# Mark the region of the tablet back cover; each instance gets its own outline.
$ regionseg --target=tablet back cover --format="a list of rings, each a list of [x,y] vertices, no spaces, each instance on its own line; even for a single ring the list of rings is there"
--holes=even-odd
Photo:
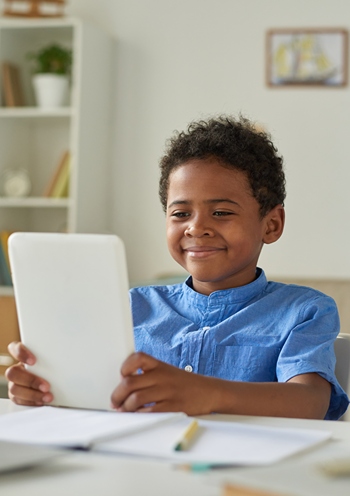
[[[119,382],[121,364],[134,348],[132,319],[128,291],[128,281],[125,252],[122,241],[114,235],[44,233],[13,233],[9,239],[9,254],[22,342],[37,356],[37,363],[29,368],[33,373],[42,377],[50,382],[54,400],[52,404],[60,406],[97,409],[110,409],[110,399],[112,392]]]

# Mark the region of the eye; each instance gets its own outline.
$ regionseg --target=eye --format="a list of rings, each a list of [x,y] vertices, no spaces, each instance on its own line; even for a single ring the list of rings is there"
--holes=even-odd
[[[233,212],[225,211],[217,211],[213,212],[213,215],[218,217],[222,217],[231,215],[235,215],[234,214]]]
[[[170,215],[171,217],[180,218],[185,218],[189,216],[190,214],[187,212],[175,212]]]

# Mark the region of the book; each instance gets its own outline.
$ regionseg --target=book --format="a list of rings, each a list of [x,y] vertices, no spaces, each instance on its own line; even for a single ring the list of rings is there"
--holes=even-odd
[[[57,198],[64,197],[68,196],[69,190],[69,183],[70,161],[70,155],[69,151],[65,151],[62,155],[58,164],[54,172],[44,190],[43,196],[48,197],[52,197]]]
[[[9,107],[16,107],[24,105],[24,101],[20,76],[19,68],[14,64],[6,61],[2,63],[2,86],[3,92],[4,106]]]
[[[68,197],[69,193],[69,189],[70,167],[70,154],[68,153],[64,162],[63,166],[51,193],[51,197],[56,198],[63,198]]]

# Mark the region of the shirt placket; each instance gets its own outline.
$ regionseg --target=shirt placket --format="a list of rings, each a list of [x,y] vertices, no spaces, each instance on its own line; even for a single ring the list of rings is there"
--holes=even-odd
[[[183,343],[180,364],[180,368],[182,368],[188,372],[198,372],[200,354],[202,347],[203,337],[205,330],[202,328],[187,334],[185,338]]]
[[[182,368],[188,372],[193,372],[198,373],[199,367],[199,360],[202,359],[201,354],[203,347],[203,341],[206,333],[210,331],[211,327],[215,325],[220,317],[221,313],[221,309],[216,306],[211,300],[208,300],[208,305],[206,309],[202,314],[201,325],[198,329],[187,333],[184,339],[182,349],[180,364],[180,368]]]

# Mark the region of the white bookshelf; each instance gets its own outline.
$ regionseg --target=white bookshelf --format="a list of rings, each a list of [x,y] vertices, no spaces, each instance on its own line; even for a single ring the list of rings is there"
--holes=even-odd
[[[22,168],[28,172],[32,186],[30,196],[23,198],[10,198],[0,195],[0,230],[55,232],[61,231],[76,232],[109,232],[109,195],[111,144],[111,112],[113,93],[113,40],[99,28],[78,19],[0,19],[0,64],[5,61],[11,62],[19,67],[25,103],[24,107],[5,107],[3,97],[1,77],[0,79],[0,182],[2,172],[7,169]],[[31,66],[27,54],[53,42],[57,42],[73,49],[72,78],[68,106],[52,110],[46,110],[36,107],[31,80]],[[43,193],[65,149],[71,152],[70,194],[68,198],[45,198]],[[0,287],[0,294],[8,294],[9,289]]]

